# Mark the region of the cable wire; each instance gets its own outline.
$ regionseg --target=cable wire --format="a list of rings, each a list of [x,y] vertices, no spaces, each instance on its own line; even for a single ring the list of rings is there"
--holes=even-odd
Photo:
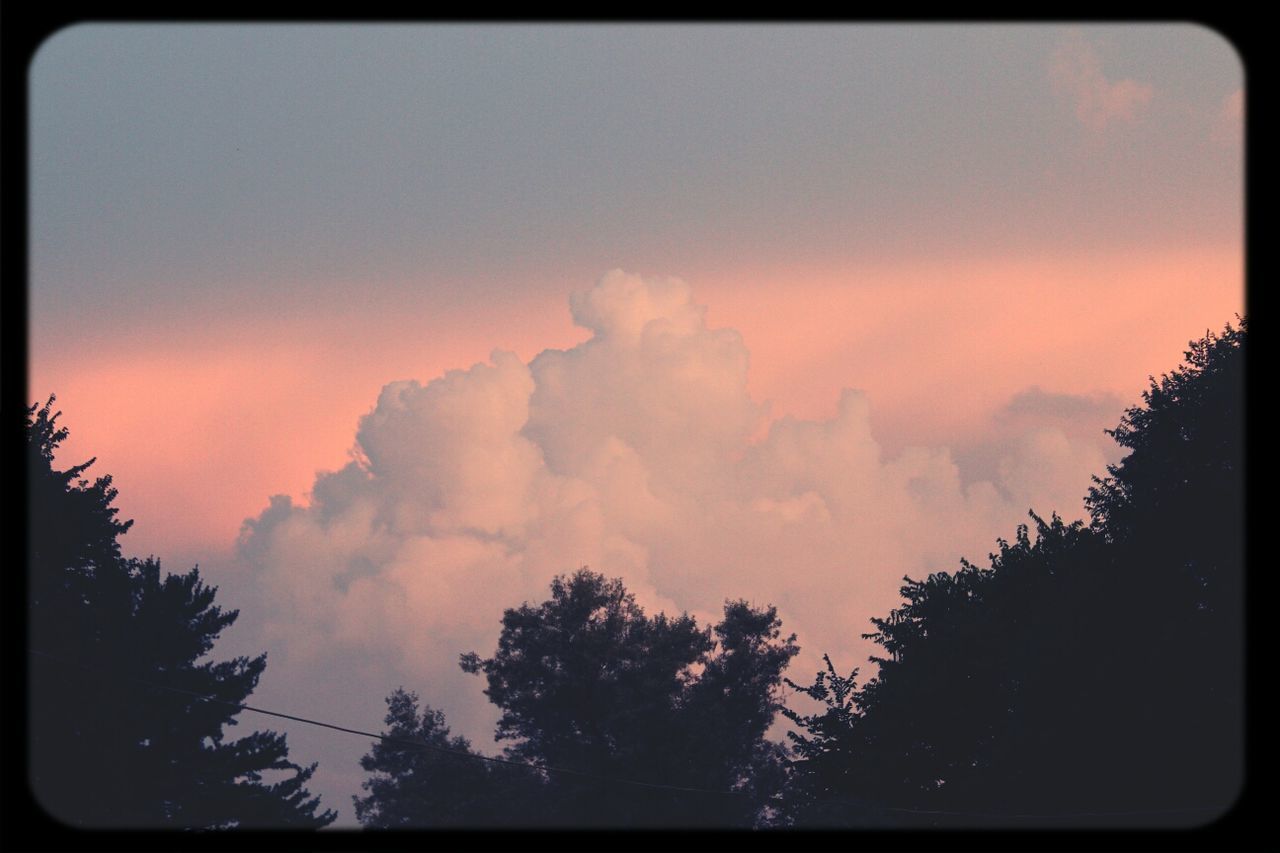
[[[225,706],[341,732],[374,738],[383,742],[529,770],[577,776],[583,778],[655,789],[725,796],[745,796],[751,792],[735,789],[718,789],[660,783],[606,775],[551,765],[539,765],[472,752],[464,752],[419,741],[356,729],[305,717],[224,700],[217,697],[134,677],[124,677],[123,680]],[[1190,811],[1213,811],[1216,807],[1207,806],[1164,809],[1077,812],[1052,814],[992,813],[886,806],[857,798],[830,798],[813,801],[811,805],[844,803],[883,812],[926,815],[997,819],[1039,819],[1044,820],[1087,817],[1117,817],[1166,814],[1184,814]],[[96,673],[100,672],[82,664],[67,660],[36,649],[27,649],[30,653],[60,663]]]
[[[547,765],[539,765],[471,752],[464,752],[419,741],[356,729],[322,721],[234,702],[136,677],[125,677],[124,680],[226,706],[346,733],[370,737],[389,743],[432,750],[441,753],[536,771],[573,775],[594,780],[620,783],[649,788],[695,793],[737,796],[747,792],[730,789],[717,789],[675,785],[605,775],[569,768]],[[64,664],[96,672],[85,665],[59,658],[39,650],[29,649],[31,653]]]

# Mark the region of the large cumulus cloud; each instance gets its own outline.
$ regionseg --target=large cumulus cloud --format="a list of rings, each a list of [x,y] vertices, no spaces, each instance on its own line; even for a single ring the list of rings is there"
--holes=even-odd
[[[477,681],[459,673],[458,652],[493,649],[503,608],[544,597],[551,576],[584,565],[623,578],[646,606],[714,618],[727,596],[774,603],[806,649],[794,675],[804,679],[824,650],[850,666],[865,658],[868,620],[895,605],[900,577],[955,568],[961,555],[979,560],[1033,508],[1079,516],[1081,496],[1105,460],[1100,430],[1092,435],[1071,426],[1089,406],[1034,389],[1014,400],[998,421],[1001,439],[982,478],[963,476],[949,449],[910,447],[889,458],[871,432],[868,399],[856,390],[843,390],[835,416],[827,420],[768,419],[767,408],[747,392],[748,349],[738,332],[709,328],[686,283],[611,272],[569,301],[575,321],[593,334],[569,350],[546,350],[527,364],[508,351],[427,382],[399,381],[386,385],[358,427],[352,461],[339,471],[320,474],[305,505],[280,496],[243,528],[238,555],[255,592],[245,610],[256,637],[273,655],[263,688],[320,705],[341,691],[349,721],[375,727],[383,694],[403,682],[446,711],[455,728],[487,744],[493,718]]]

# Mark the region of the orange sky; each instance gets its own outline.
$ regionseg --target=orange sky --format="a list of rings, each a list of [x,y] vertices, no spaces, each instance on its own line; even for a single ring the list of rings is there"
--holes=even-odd
[[[751,355],[749,386],[755,399],[772,401],[771,416],[831,417],[842,386],[867,391],[878,441],[890,452],[910,444],[951,445],[979,434],[991,413],[1017,392],[1035,385],[1056,393],[1114,393],[1134,401],[1148,375],[1175,367],[1187,339],[1221,325],[1243,310],[1242,255],[1236,246],[1065,257],[1010,258],[844,268],[816,263],[807,268],[737,270],[690,281],[697,301],[707,306],[709,324],[738,329]],[[487,359],[494,348],[510,349],[526,362],[544,348],[568,348],[589,334],[571,324],[566,297],[491,305],[482,320],[440,314],[411,304],[353,305],[346,314],[306,314],[285,319],[212,322],[194,334],[117,340],[88,356],[73,345],[32,361],[32,398],[54,390],[70,431],[63,462],[98,456],[95,472],[114,474],[123,512],[137,521],[126,543],[132,552],[191,557],[228,549],[244,519],[260,511],[271,493],[303,497],[317,471],[345,464],[358,418],[370,409],[382,384],[397,379],[428,379]]]
[[[1100,431],[1160,373],[1177,367],[1188,341],[1244,313],[1243,224],[1245,73],[1225,37],[1199,24],[567,26],[87,25],[65,28],[44,44],[30,69],[29,402],[56,392],[69,435],[57,464],[99,459],[91,475],[114,475],[129,555],[157,554],[172,571],[198,563],[243,617],[219,654],[270,652],[272,663],[254,699],[367,728],[378,725],[387,688],[415,686],[476,744],[491,743],[493,708],[455,666],[459,651],[491,647],[501,609],[544,593],[551,573],[584,563],[624,578],[646,607],[711,613],[727,594],[775,603],[806,649],[791,673],[802,681],[826,650],[844,666],[866,657],[860,631],[897,601],[900,578],[978,558],[1035,509],[1080,514],[1083,492],[1119,451]],[[362,743],[291,728],[293,755],[321,762],[314,788],[348,820]],[[360,437],[368,469],[316,480],[348,463],[360,420],[378,405]],[[442,373],[488,361],[497,349],[517,356],[431,386]],[[592,329],[574,326],[569,297],[586,292]],[[657,335],[622,341],[646,322]],[[573,351],[527,364],[548,347]]]

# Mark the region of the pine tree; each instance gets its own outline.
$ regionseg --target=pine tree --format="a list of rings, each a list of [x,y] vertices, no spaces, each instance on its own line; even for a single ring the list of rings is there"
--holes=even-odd
[[[443,713],[428,706],[419,711],[419,696],[400,688],[387,697],[388,712],[385,718],[384,740],[376,741],[359,764],[371,775],[361,784],[366,796],[353,796],[356,817],[366,829],[396,829],[454,827],[514,827],[539,825],[546,810],[541,806],[542,779],[534,770],[481,761],[466,738],[451,735]]]
[[[1151,783],[1163,802],[1224,808],[1232,801],[1243,781],[1244,731],[1244,599],[1246,522],[1245,383],[1248,334],[1247,318],[1239,318],[1239,324],[1190,342],[1181,366],[1151,382],[1140,403],[1128,409],[1112,436],[1128,453],[1088,494],[1093,528],[1106,538],[1127,586],[1119,592],[1143,611],[1144,619],[1128,618],[1136,658],[1150,663],[1130,668],[1122,686],[1145,697],[1151,709],[1140,727],[1144,746],[1139,758],[1163,770]],[[1169,760],[1170,745],[1176,743],[1177,761]]]
[[[285,736],[266,730],[231,741],[223,729],[237,724],[238,707],[252,693],[264,668],[266,655],[216,662],[208,659],[215,640],[238,616],[214,604],[217,589],[203,584],[197,567],[182,575],[164,574],[157,559],[123,559],[118,539],[133,522],[117,520],[116,492],[108,475],[90,483],[82,476],[94,460],[61,471],[54,468],[54,455],[68,431],[58,426],[52,395],[43,407],[30,406],[27,413],[29,632],[30,651],[29,738],[30,782],[38,800],[54,818],[78,827],[185,828],[275,827],[318,828],[335,820],[304,787],[316,768],[290,763]]]
[[[963,561],[961,570],[904,582],[903,603],[864,635],[883,648],[876,676],[857,689],[830,665],[804,692],[824,705],[818,714],[788,714],[800,727],[785,811],[800,825],[1195,825],[1225,811],[1240,788],[1243,756],[1242,597],[1244,569],[1244,367],[1246,325],[1192,342],[1184,366],[1156,381],[1111,433],[1130,453],[1090,490],[1091,524],[1036,517],[990,556],[989,569]]]

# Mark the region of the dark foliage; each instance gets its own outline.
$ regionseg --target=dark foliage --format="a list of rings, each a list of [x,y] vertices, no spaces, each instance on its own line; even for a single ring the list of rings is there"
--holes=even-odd
[[[213,604],[217,589],[203,584],[196,568],[183,575],[162,574],[159,561],[122,559],[118,538],[132,523],[118,521],[110,476],[90,483],[81,476],[93,461],[62,471],[54,469],[54,453],[68,433],[57,425],[51,397],[43,407],[30,406],[27,413],[28,547],[30,638],[30,784],[39,801],[55,817],[74,826],[147,828],[320,827],[333,821],[333,811],[317,813],[319,802],[303,787],[315,770],[289,762],[285,735],[259,731],[234,741],[224,737],[224,727],[236,725],[237,708],[150,686],[156,684],[231,703],[244,703],[265,668],[265,655],[220,662],[206,660],[219,633],[234,622],[238,614]],[[274,770],[277,782],[264,778]]]
[[[794,776],[786,797],[786,816],[801,825],[1190,825],[1203,823],[1230,806],[1242,780],[1243,383],[1246,325],[1192,343],[1184,367],[1155,381],[1112,434],[1130,453],[1090,490],[1091,525],[1034,516],[1035,536],[1023,525],[1012,543],[1001,540],[988,569],[965,562],[956,574],[939,573],[903,586],[904,603],[866,635],[884,649],[876,676],[859,689],[831,665],[802,691],[823,705],[818,714],[787,713],[796,724]]]
[[[486,694],[502,711],[496,737],[509,742],[508,755],[540,766],[569,768],[602,777],[621,778],[643,783],[739,793],[718,794],[606,782],[552,773],[558,822],[576,826],[749,826],[759,818],[782,771],[781,750],[763,737],[780,706],[776,694],[784,667],[798,651],[793,636],[782,639],[775,608],[755,609],[742,601],[726,603],[722,622],[704,630],[688,615],[647,617],[621,582],[584,569],[553,581],[550,600],[506,611],[497,651],[491,659],[463,656],[463,669],[486,675]]]
[[[419,711],[419,696],[399,688],[387,698],[385,741],[374,742],[370,752],[361,759],[361,767],[372,775],[361,786],[368,794],[353,797],[356,817],[366,829],[394,829],[450,827],[515,827],[539,825],[543,815],[542,778],[536,771],[467,757],[476,755],[467,739],[450,735],[443,713],[428,706]]]
[[[585,570],[553,580],[550,600],[505,611],[497,652],[486,660],[473,653],[462,656],[463,670],[486,676],[486,694],[502,711],[495,739],[508,742],[506,758],[538,769],[537,775],[518,777],[449,765],[468,759],[391,752],[391,745],[376,745],[364,767],[384,774],[365,783],[370,793],[359,805],[366,825],[392,825],[382,815],[395,813],[395,825],[432,825],[455,821],[477,827],[510,824],[575,827],[752,826],[767,812],[784,773],[783,748],[763,737],[780,706],[776,695],[784,668],[797,651],[793,635],[783,639],[774,608],[756,609],[742,601],[726,603],[723,620],[713,628],[700,628],[692,617],[647,616],[621,583]],[[431,710],[416,718],[416,698],[399,692],[391,697],[393,729],[446,744],[443,720]],[[466,791],[477,791],[481,809],[446,788],[453,779]]]

